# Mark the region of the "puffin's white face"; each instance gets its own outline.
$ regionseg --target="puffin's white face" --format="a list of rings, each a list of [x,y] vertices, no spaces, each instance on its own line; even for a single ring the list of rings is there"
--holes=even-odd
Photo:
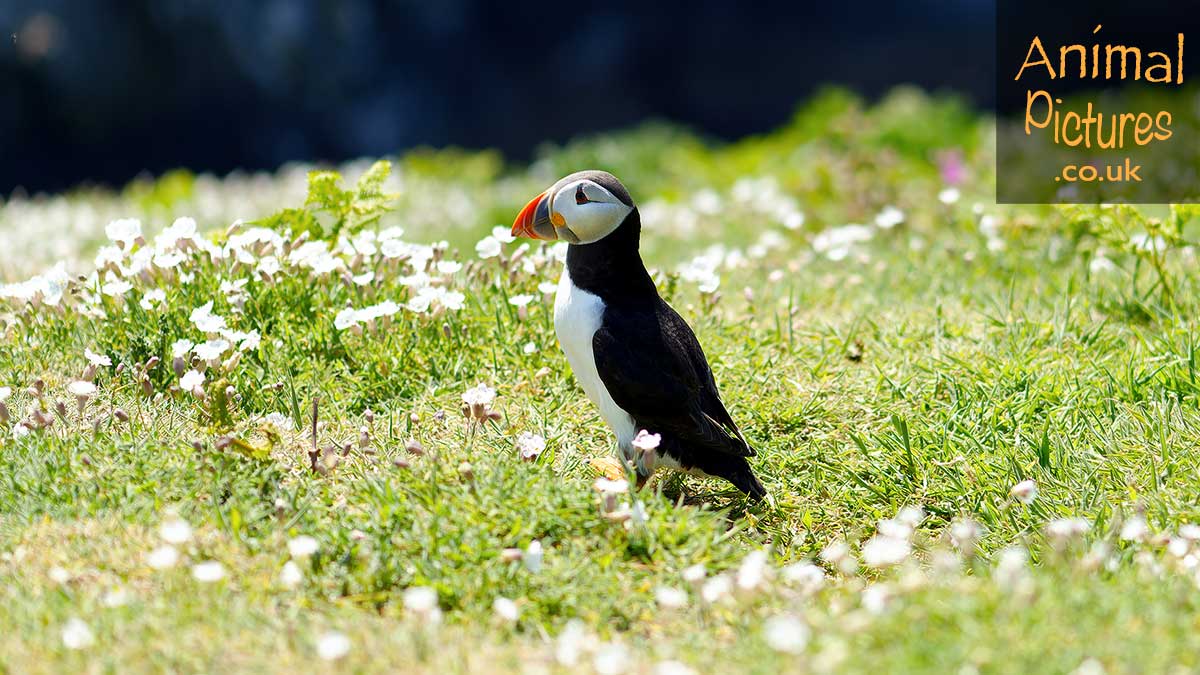
[[[517,217],[512,229],[512,235],[540,239],[552,240],[559,239],[574,244],[586,244],[599,241],[615,230],[633,209],[601,185],[587,178],[579,178],[574,174],[563,179],[528,203]]]

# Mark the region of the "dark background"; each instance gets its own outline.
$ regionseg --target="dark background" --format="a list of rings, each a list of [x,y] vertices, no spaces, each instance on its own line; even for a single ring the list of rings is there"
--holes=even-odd
[[[120,185],[142,172],[180,167],[222,173],[237,169],[271,169],[289,160],[331,161],[392,153],[415,145],[496,147],[513,159],[528,159],[538,144],[654,118],[678,121],[713,137],[730,138],[768,130],[786,121],[799,102],[823,84],[842,84],[872,98],[901,82],[958,92],[981,109],[994,103],[993,0],[918,0],[911,2],[741,3],[701,0],[690,2],[526,2],[315,0],[243,2],[200,0],[130,0],[119,2],[0,0],[0,142],[0,192],[59,190],[83,183]]]

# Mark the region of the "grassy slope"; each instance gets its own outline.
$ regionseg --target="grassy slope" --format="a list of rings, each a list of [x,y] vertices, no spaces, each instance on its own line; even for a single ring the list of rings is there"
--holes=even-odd
[[[550,150],[532,172],[497,177],[488,159],[414,154],[401,168],[447,194],[475,197],[474,230],[449,233],[470,261],[472,243],[550,177],[588,164],[622,175],[643,204],[656,196],[684,206],[702,188],[727,196],[738,177],[771,175],[809,216],[804,231],[789,232],[749,209],[703,215],[697,233],[647,231],[648,264],[667,271],[714,240],[747,245],[766,227],[784,232],[785,244],[722,275],[719,302],[664,274],[662,287],[700,335],[731,410],[759,450],[756,466],[774,502],[748,508],[731,489],[712,481],[661,479],[646,496],[647,522],[627,529],[600,516],[586,459],[610,453],[610,435],[575,385],[553,341],[549,302],[535,288],[558,273],[550,259],[528,274],[493,258],[466,266],[450,282],[468,294],[464,310],[437,318],[402,313],[384,330],[357,335],[333,328],[337,309],[405,296],[397,266],[377,263],[377,281],[363,290],[330,275],[314,281],[299,272],[248,284],[245,310],[236,315],[217,290],[220,280],[248,274],[225,263],[196,262],[192,284],[155,282],[167,290],[166,308],[145,312],[135,300],[103,299],[107,319],[10,306],[0,364],[15,422],[28,408],[30,382],[44,380],[50,414],[56,399],[68,401],[65,419],[22,438],[0,433],[0,667],[19,672],[75,670],[513,670],[556,667],[554,637],[576,616],[598,640],[630,646],[635,671],[672,657],[703,671],[748,670],[1066,672],[1092,657],[1112,671],[1162,672],[1174,665],[1197,669],[1197,595],[1192,571],[1158,542],[1122,541],[1121,523],[1143,512],[1155,534],[1198,520],[1196,332],[1192,253],[1173,250],[1163,264],[1174,295],[1168,302],[1136,250],[1110,252],[1118,271],[1092,270],[1103,213],[984,209],[998,220],[1003,251],[989,250],[971,205],[989,194],[988,127],[951,105],[902,93],[873,110],[831,95],[809,106],[786,130],[714,150],[674,131],[650,130]],[[287,432],[266,462],[217,449],[193,396],[171,392],[170,343],[199,336],[187,315],[213,296],[217,312],[265,339],[226,375],[241,397],[235,412],[240,435],[258,441],[256,416],[280,411],[304,427],[310,402],[319,397],[322,443],[355,441],[368,407],[377,412],[368,449],[355,449],[323,476],[308,469],[306,432]],[[916,556],[895,569],[839,575],[811,595],[780,578],[710,606],[693,591],[686,609],[660,609],[654,595],[659,586],[684,587],[682,569],[736,570],[748,552],[770,546],[773,567],[815,557],[832,541],[862,542],[903,506],[916,504],[928,514],[915,535]],[[901,206],[908,219],[837,263],[812,254],[808,235],[829,225],[868,220],[889,202]],[[169,508],[196,527],[178,568],[158,572],[145,564]],[[944,147],[963,147],[970,176],[958,204],[942,205],[932,156]],[[785,611],[802,616],[813,636],[798,656],[773,651],[765,642],[764,620]],[[84,347],[113,357],[81,419],[65,389],[85,366]],[[472,426],[458,414],[460,394],[480,380],[497,388],[500,421]],[[278,583],[290,537],[312,534],[321,545],[296,589]],[[947,570],[948,525],[969,516],[985,528],[977,552]],[[445,618],[439,629],[404,609],[403,588],[434,586]],[[1091,532],[1058,552],[1043,540],[1045,523],[1068,515],[1087,519]],[[82,651],[64,650],[60,627],[72,616],[87,620],[97,644]],[[340,662],[316,659],[318,635],[343,631],[354,646]],[[996,570],[997,552],[1013,544],[1029,547],[1036,564],[1020,572]],[[523,430],[544,434],[548,449],[534,464],[517,460],[514,439]],[[539,539],[546,563],[536,574],[500,555]],[[191,578],[189,562],[221,560],[228,576],[208,586]],[[133,371],[153,354],[165,360],[148,375],[161,400],[143,397]],[[517,599],[522,619],[512,626],[492,615],[496,596]],[[1028,506],[1010,498],[1009,488],[1026,477],[1037,480],[1040,495]],[[519,292],[539,295],[523,320],[506,299]],[[402,224],[422,219],[408,198],[390,219]],[[107,608],[103,596],[115,586],[128,589],[129,604]],[[1146,225],[1138,214],[1121,212],[1111,217],[1132,229]],[[446,235],[417,226],[405,239],[419,241]],[[420,458],[404,452],[409,437],[428,449]],[[130,413],[126,424],[110,417],[114,405]]]

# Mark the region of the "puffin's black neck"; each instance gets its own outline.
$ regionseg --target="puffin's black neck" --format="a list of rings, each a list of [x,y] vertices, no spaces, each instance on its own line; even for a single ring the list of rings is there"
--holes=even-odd
[[[567,252],[566,267],[574,286],[600,296],[605,301],[650,299],[657,296],[657,290],[639,255],[640,219],[639,211],[635,207],[617,228],[605,237],[593,243],[571,245]]]

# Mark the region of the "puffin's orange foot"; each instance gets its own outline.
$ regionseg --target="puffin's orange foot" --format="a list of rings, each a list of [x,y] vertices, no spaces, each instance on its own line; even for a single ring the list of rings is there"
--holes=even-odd
[[[598,474],[612,480],[619,480],[627,478],[624,465],[617,459],[613,457],[599,457],[589,459],[588,463],[594,471]]]

